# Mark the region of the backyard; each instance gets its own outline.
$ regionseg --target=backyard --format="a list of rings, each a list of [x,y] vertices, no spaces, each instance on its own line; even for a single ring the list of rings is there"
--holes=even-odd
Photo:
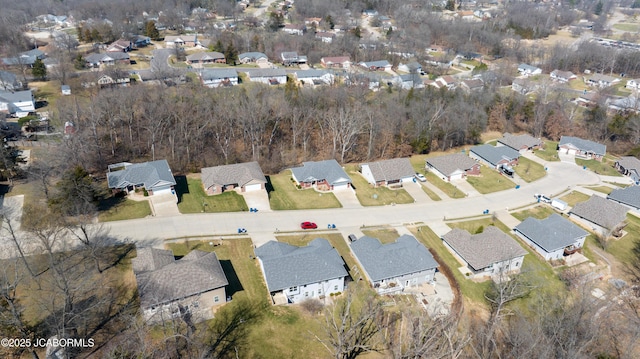
[[[544,167],[540,164],[529,159],[524,157],[520,157],[518,165],[514,167],[515,172],[526,182],[531,182],[540,179],[546,175],[546,171]]]
[[[248,207],[243,197],[234,191],[223,192],[222,194],[208,196],[205,192],[201,181],[198,175],[190,175],[186,177],[182,176],[175,176],[176,180],[176,190],[179,198],[178,207],[179,211],[184,214],[191,213],[195,213],[210,212],[214,213],[221,212],[227,212],[248,211]]]
[[[467,180],[479,193],[484,194],[505,190],[515,188],[515,184],[505,176],[498,172],[485,166],[481,166],[481,176],[468,176]]]
[[[627,214],[627,220],[626,218],[627,226],[623,229],[626,233],[621,239],[609,239],[610,242],[606,249],[606,251],[612,254],[616,259],[622,263],[627,263],[631,258],[632,249],[636,241],[640,240],[640,218],[637,217],[631,214]]]
[[[356,195],[360,203],[364,206],[376,206],[392,204],[392,203],[399,204],[413,203],[414,199],[403,189],[390,189],[384,186],[374,187],[357,171],[354,165],[346,166],[346,170],[351,179],[356,190]]]
[[[545,141],[544,148],[539,150],[535,150],[535,155],[547,161],[560,161],[557,151],[558,146],[558,142],[552,141]]]
[[[615,159],[605,156],[602,162],[594,160],[588,160],[577,158],[575,160],[578,165],[586,168],[600,175],[615,176],[621,177],[622,175],[614,168]]]
[[[274,210],[287,210],[312,209],[341,208],[341,204],[333,194],[329,192],[320,193],[312,189],[298,190],[292,179],[290,171],[286,170],[276,175],[267,176],[270,206]]]

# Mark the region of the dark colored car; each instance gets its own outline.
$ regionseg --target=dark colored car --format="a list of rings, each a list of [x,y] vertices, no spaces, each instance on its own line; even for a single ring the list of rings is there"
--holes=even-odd
[[[317,224],[312,222],[302,222],[301,224],[301,228],[304,229],[317,229]]]

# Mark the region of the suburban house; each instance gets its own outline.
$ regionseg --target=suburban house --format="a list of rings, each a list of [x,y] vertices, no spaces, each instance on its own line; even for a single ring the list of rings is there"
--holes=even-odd
[[[511,89],[514,91],[523,95],[533,92],[538,91],[539,85],[529,79],[525,78],[513,78]]]
[[[571,254],[583,247],[588,232],[558,214],[555,213],[550,216],[542,220],[531,217],[526,219],[514,228],[515,233],[547,260],[555,260],[562,259],[563,256]]]
[[[629,79],[626,84],[625,87],[625,88],[635,90],[639,90],[640,88],[640,79]]]
[[[306,64],[307,62],[307,57],[303,55],[298,55],[298,53],[296,52],[282,52],[280,56],[282,64],[285,66],[289,66],[302,64]]]
[[[525,76],[525,77],[542,74],[542,69],[541,69],[537,67],[522,63],[518,67],[518,71],[521,76]]]
[[[528,134],[514,135],[509,133],[505,133],[502,138],[498,139],[497,142],[496,147],[505,146],[509,147],[521,153],[528,151],[533,151],[533,150],[542,148],[543,144],[543,141]]]
[[[126,162],[109,165],[107,175],[108,187],[115,191],[123,191],[127,193],[141,188],[148,193],[148,196],[164,194],[175,194],[174,188],[176,182],[166,160],[157,160],[155,161],[134,164]]]
[[[400,63],[397,68],[398,71],[400,71],[408,73],[418,74],[422,73],[422,67],[420,63],[413,61],[415,62],[405,63],[407,64]]]
[[[332,84],[334,81],[334,75],[326,70],[308,69],[310,70],[298,70],[294,73],[297,80],[299,82],[303,85],[309,85],[311,86]]]
[[[222,63],[226,63],[225,57],[222,53],[213,51],[215,52],[204,52],[191,54],[186,57],[186,62],[189,64],[199,64]]]
[[[611,76],[600,74],[594,74],[590,77],[586,81],[587,84],[592,86],[605,87],[611,86],[615,84],[620,82],[620,79]]]
[[[480,79],[471,79],[469,80],[462,80],[460,83],[460,87],[468,93],[472,91],[479,91],[483,89],[484,87],[484,82]]]
[[[302,36],[306,30],[306,26],[303,24],[285,24],[282,30],[282,31],[291,35],[295,35]]]
[[[418,74],[402,74],[404,75],[394,76],[391,80],[391,85],[407,90],[413,88],[424,88],[424,84],[422,80]]]
[[[247,53],[242,53],[238,55],[238,60],[239,58],[240,63],[245,64],[252,63],[261,64],[265,64],[269,62],[268,58],[264,53],[258,52],[245,52]]]
[[[364,163],[360,165],[361,173],[367,180],[371,184],[375,186],[396,186],[401,187],[403,183],[412,182],[415,178],[415,173],[411,164],[408,158],[397,158],[368,163]]]
[[[325,43],[332,43],[336,35],[334,33],[328,32],[316,32],[315,37],[315,38],[320,40]]]
[[[611,234],[616,234],[619,230],[625,226],[624,222],[626,218],[626,214],[629,209],[623,205],[599,196],[593,195],[590,199],[584,202],[577,203],[569,212],[569,216],[577,222],[591,229],[595,232],[601,235],[607,236]]]
[[[0,90],[0,113],[6,113],[20,117],[28,116],[29,112],[35,111],[35,103],[32,91],[31,90],[17,91],[8,91]]]
[[[62,95],[71,95],[71,87],[68,85],[61,85],[61,91]]]
[[[304,162],[302,166],[291,168],[292,176],[297,185],[303,188],[316,188],[323,191],[338,189],[345,189],[351,187],[351,179],[334,158],[329,160],[313,162],[314,161]]]
[[[467,268],[474,277],[493,276],[515,272],[517,273],[520,269],[527,251],[520,246],[515,240],[494,226],[489,226],[480,233],[471,235],[468,231],[456,228],[442,236],[443,243],[451,253],[465,264]]]
[[[554,80],[562,83],[566,83],[572,80],[577,79],[576,75],[569,71],[563,71],[559,70],[555,69],[557,70],[552,71],[550,75],[550,78]]]
[[[269,85],[277,85],[286,83],[287,79],[287,72],[283,69],[249,69],[247,70],[240,70],[247,74],[249,81],[254,82],[258,82],[263,83]]]
[[[455,78],[449,75],[445,75],[439,77],[435,79],[433,83],[429,84],[437,88],[441,88],[445,87],[448,89],[454,89],[457,84],[457,82]]]
[[[448,182],[463,179],[469,175],[480,175],[480,169],[481,165],[478,162],[466,155],[461,153],[456,153],[426,159],[426,168],[440,178]]]
[[[267,182],[258,162],[251,162],[234,164],[203,168],[201,170],[201,176],[204,189],[208,195],[219,194],[230,190],[234,190],[240,192],[250,192],[254,191],[265,190],[265,186]]]
[[[306,25],[318,27],[323,21],[323,19],[318,17],[311,17],[309,18],[305,18],[304,20],[304,24]]]
[[[9,91],[13,91],[17,90],[22,89],[22,82],[19,81],[16,75],[10,72],[4,71],[0,71],[0,90]]]
[[[226,303],[227,299],[225,287],[229,284],[221,265],[215,253],[193,250],[179,260],[175,259],[172,251],[146,247],[136,249],[137,256],[131,260],[140,296],[140,305],[146,320],[152,322],[158,322],[175,317],[179,317],[189,314],[193,323],[213,318],[212,308]]]
[[[386,71],[391,70],[392,66],[387,60],[379,60],[381,61],[360,62],[359,65],[370,71]]]
[[[630,187],[614,189],[607,197],[608,200],[614,201],[629,207],[636,210],[640,210],[640,186],[628,186]]]
[[[147,36],[139,35],[135,35],[132,39],[133,47],[138,48],[144,47],[150,44],[151,44],[151,38]]]
[[[346,69],[350,68],[351,64],[349,56],[340,56],[336,57],[322,57],[321,60],[321,65],[326,68],[331,68]]]
[[[131,41],[123,39],[120,39],[115,41],[108,46],[106,50],[108,52],[126,52],[130,51],[133,47],[133,45]]]
[[[192,47],[197,46],[198,42],[197,34],[193,35],[188,35],[184,35],[174,36],[165,36],[164,40],[166,48],[173,47],[184,47],[182,46]]]
[[[352,72],[347,74],[346,82],[348,85],[363,86],[367,88],[372,91],[378,91],[380,88],[382,80],[380,75],[375,73],[364,73]]]
[[[97,83],[101,88],[105,87],[120,86],[128,86],[131,80],[128,74],[109,76],[111,75],[104,74],[98,78]]]
[[[88,55],[84,58],[86,66],[90,68],[97,68],[101,66],[109,66],[117,64],[123,64],[127,65],[130,64],[130,57],[129,53],[119,52],[112,52],[108,53],[102,53],[104,54],[97,53]]]
[[[203,85],[211,88],[224,87],[238,85],[238,75],[235,69],[206,69],[200,72],[200,77]]]
[[[498,147],[487,144],[482,144],[484,145],[475,146],[470,149],[469,154],[470,157],[479,161],[494,169],[498,169],[504,166],[513,166],[518,164],[518,160],[520,156],[520,152],[506,146],[500,146]]]
[[[402,292],[406,288],[432,282],[438,265],[429,250],[425,247],[412,236],[404,234],[392,243],[383,244],[378,239],[365,236],[350,243],[351,250],[362,267],[370,283],[379,294],[396,294]]]
[[[275,241],[270,241],[254,250],[274,304],[297,303],[309,299],[323,299],[327,296],[343,292],[345,279],[348,275],[343,259],[327,240],[322,238],[316,238],[305,247],[299,247]]]
[[[632,111],[636,113],[640,111],[640,100],[637,93],[633,93],[626,97],[611,97],[606,99],[606,103],[609,109],[620,111]]]
[[[601,161],[606,154],[606,145],[598,143],[592,141],[570,136],[562,136],[558,145],[558,151],[564,153],[587,159],[593,159]]]
[[[637,184],[640,182],[640,160],[633,156],[624,156],[615,162],[615,168],[622,174],[629,177]]]
[[[34,64],[36,60],[40,59],[41,60],[46,57],[44,52],[38,49],[34,49],[24,52],[20,53],[17,57],[5,58],[2,59],[2,63],[7,66],[16,66],[25,65],[30,67]]]

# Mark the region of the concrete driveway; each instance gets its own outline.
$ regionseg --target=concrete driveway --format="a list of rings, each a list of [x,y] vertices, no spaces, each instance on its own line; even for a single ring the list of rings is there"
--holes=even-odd
[[[346,189],[341,189],[333,190],[332,192],[335,196],[340,202],[343,208],[361,208],[363,207],[358,200],[354,190],[350,188]]]
[[[149,201],[152,209],[152,213],[157,217],[164,217],[180,215],[177,204],[176,196],[172,194],[163,194],[159,195],[149,196]]]
[[[422,203],[433,202],[422,189],[422,183],[418,181],[419,182],[413,183],[407,183],[403,184],[403,189],[405,189],[414,200],[415,203]]]
[[[270,204],[268,194],[266,190],[261,190],[259,191],[252,191],[248,192],[240,193],[244,198],[246,203],[249,208],[258,208],[258,213],[263,212],[271,212]]]
[[[481,196],[481,195],[470,183],[465,180],[467,179],[458,179],[460,180],[455,180],[451,181],[451,185],[452,184],[460,190],[465,193],[467,197],[472,197]]]

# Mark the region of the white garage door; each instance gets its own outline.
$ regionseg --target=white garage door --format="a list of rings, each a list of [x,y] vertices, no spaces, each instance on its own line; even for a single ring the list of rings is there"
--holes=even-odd
[[[246,185],[245,187],[245,191],[248,192],[261,190],[262,188],[261,184],[253,184],[249,185]]]
[[[463,173],[455,173],[450,176],[450,180],[461,180],[463,177]]]
[[[172,190],[171,187],[161,187],[163,188],[158,188],[154,189],[153,194],[154,195],[171,194],[172,194]]]
[[[334,185],[333,189],[335,190],[342,189],[348,189],[348,183],[343,183],[345,184],[338,184]]]
[[[567,152],[570,155],[575,155],[577,151],[578,150],[572,149],[568,149]]]

